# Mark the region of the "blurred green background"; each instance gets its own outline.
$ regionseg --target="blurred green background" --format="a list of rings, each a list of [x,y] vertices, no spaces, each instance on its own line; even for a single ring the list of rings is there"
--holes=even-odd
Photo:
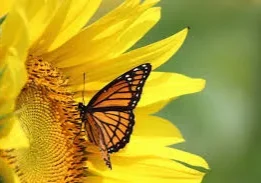
[[[207,79],[207,84],[204,91],[196,94],[183,96],[169,104],[164,110],[160,112],[160,115],[168,119],[178,126],[187,141],[174,147],[200,155],[206,159],[210,165],[211,169],[204,179],[203,183],[261,183],[261,172],[260,168],[261,160],[261,146],[259,140],[261,137],[261,131],[260,116],[258,112],[261,108],[259,104],[260,98],[257,92],[259,88],[259,69],[261,61],[260,55],[261,49],[261,0],[221,0],[217,1],[205,0],[198,1],[184,0],[162,0],[159,5],[162,7],[162,16],[161,20],[135,47],[140,47],[167,37],[179,31],[188,26],[192,27],[183,47],[169,61],[158,70],[181,73],[193,77],[199,77]],[[101,11],[106,11],[104,5]]]

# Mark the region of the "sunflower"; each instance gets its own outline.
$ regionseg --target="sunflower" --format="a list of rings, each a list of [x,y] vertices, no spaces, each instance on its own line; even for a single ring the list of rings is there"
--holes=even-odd
[[[147,46],[131,51],[127,51],[153,27],[160,20],[160,8],[155,6],[160,0],[126,0],[119,6],[92,24],[85,26],[100,5],[101,0],[84,0],[75,2],[71,0],[48,0],[44,1],[20,0],[15,2],[16,11],[22,14],[25,20],[29,37],[28,43],[29,47],[24,46],[28,52],[25,63],[21,59],[19,64],[11,67],[16,69],[16,82],[21,82],[21,87],[11,88],[15,95],[14,115],[10,118],[20,123],[30,146],[22,148],[2,148],[0,155],[4,163],[9,164],[18,176],[21,182],[153,182],[200,182],[205,174],[177,162],[184,162],[191,165],[208,168],[207,162],[199,157],[167,146],[185,141],[178,129],[168,121],[152,114],[157,112],[173,99],[182,95],[202,91],[206,82],[202,79],[194,79],[176,73],[152,72],[146,84],[142,98],[135,110],[136,122],[135,128],[130,142],[125,149],[112,155],[113,170],[108,170],[100,156],[100,152],[89,142],[84,132],[75,137],[81,130],[81,122],[75,104],[82,100],[81,94],[83,89],[82,73],[86,73],[87,80],[84,92],[85,100],[90,100],[94,94],[110,81],[126,71],[146,62],[150,62],[154,70],[167,61],[182,45],[188,32],[188,27],[172,36]],[[8,20],[12,16],[10,11],[3,26],[8,27]],[[8,83],[8,78],[3,78],[3,83]],[[2,37],[6,36],[3,29]],[[13,24],[9,26],[18,26]]]

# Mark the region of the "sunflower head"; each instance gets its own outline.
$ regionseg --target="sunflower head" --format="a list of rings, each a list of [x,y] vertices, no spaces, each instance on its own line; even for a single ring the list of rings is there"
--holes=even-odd
[[[79,133],[81,129],[81,123],[78,121],[79,117],[79,113],[75,108],[72,94],[68,92],[63,86],[67,81],[64,77],[57,69],[52,67],[48,62],[45,62],[38,58],[33,58],[29,55],[27,63],[28,80],[17,99],[16,104],[16,110],[20,112],[17,116],[28,139],[30,144],[29,148],[23,149],[3,151],[1,156],[7,159],[8,163],[13,165],[21,180],[32,182],[45,182],[48,180],[55,182],[63,182],[80,181],[84,173],[85,169],[86,154],[85,150],[86,144],[84,139],[80,135],[75,140],[75,134]]]

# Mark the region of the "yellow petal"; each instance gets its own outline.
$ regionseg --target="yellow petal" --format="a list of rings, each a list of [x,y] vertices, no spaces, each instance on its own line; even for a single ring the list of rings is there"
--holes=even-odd
[[[36,42],[43,33],[47,27],[57,11],[60,5],[61,1],[53,0],[36,0],[38,1],[30,0],[24,0],[21,4],[21,9],[27,10],[26,11],[26,16],[28,19],[30,30],[30,45],[35,45],[34,43]],[[31,50],[36,50],[36,48],[31,46]]]
[[[166,157],[164,158],[172,159],[187,163],[187,164],[199,167],[202,167],[206,169],[209,169],[209,165],[208,164],[202,157],[186,152],[177,149],[166,147],[162,148],[161,149],[161,156]],[[153,152],[155,156],[158,153],[154,152]]]
[[[86,28],[80,33],[74,37],[66,43],[61,47],[54,51],[43,55],[44,58],[49,61],[54,63],[57,67],[62,68],[80,64],[85,63],[88,67],[90,69],[99,65],[103,64],[108,59],[113,58],[119,55],[130,47],[134,44],[159,20],[160,12],[160,8],[149,8],[156,2],[146,2],[138,6],[134,6],[130,3],[126,2],[120,9],[120,14],[115,15],[115,13],[113,12],[109,14],[111,16],[106,16],[100,20]],[[69,51],[73,48],[74,50],[73,52]],[[126,9],[130,11],[126,13]],[[88,57],[85,57],[87,53]],[[117,11],[118,9],[114,10]]]
[[[139,106],[136,108],[136,112],[148,114],[154,114],[158,112],[166,106],[170,101],[171,100],[164,100],[166,101],[162,101],[154,103],[150,105],[143,106]]]
[[[111,80],[117,77],[123,73],[141,64],[148,62],[152,64],[153,69],[155,69],[167,61],[180,47],[183,43],[185,39],[189,29],[184,29],[178,33],[168,38],[147,46],[131,51],[120,56],[114,59],[108,60],[101,65],[98,61],[94,63],[97,63],[96,67],[90,68],[90,63],[68,68],[63,69],[67,76],[71,77],[71,84],[82,84],[82,73],[87,73],[88,82],[98,81],[103,80]],[[71,60],[71,62],[77,63],[79,60]]]
[[[101,1],[101,0],[94,1],[84,0],[80,1],[76,3],[71,0],[67,0],[63,1],[55,13],[55,14],[46,28],[43,34],[39,38],[37,42],[35,42],[33,46],[35,48],[31,50],[34,54],[38,55],[52,49],[56,48],[73,36],[79,32],[81,28],[85,25],[97,9]]]
[[[97,10],[100,4],[101,4],[101,0],[89,1],[91,0],[81,0],[76,3],[73,1],[70,6],[69,8],[68,14],[65,18],[64,23],[59,33],[50,48],[49,51],[54,49],[61,45],[79,32],[79,31],[90,19]]]
[[[149,137],[153,138],[164,137],[174,137],[178,139],[183,139],[181,132],[169,121],[160,117],[156,116],[151,116],[143,113],[135,112],[135,124],[133,132],[133,135]]]
[[[184,166],[176,162],[170,160],[159,158],[155,158],[147,156],[136,156],[125,158],[127,157],[120,157],[112,156],[113,167],[113,171],[106,169],[101,169],[102,165],[99,166],[95,160],[91,161],[92,159],[90,161],[95,163],[88,165],[89,169],[102,177],[104,181],[110,180],[114,180],[124,182],[136,182],[134,183],[141,182],[139,183],[148,182],[152,182],[159,183],[157,182],[168,183],[183,183],[187,182],[192,183],[197,183],[201,181],[204,175],[205,174]],[[94,180],[91,175],[90,180]]]
[[[202,167],[206,169],[210,169],[207,163],[202,157],[186,152],[172,148],[168,147],[166,147],[166,145],[170,145],[172,143],[177,143],[172,139],[163,138],[159,137],[158,139],[146,138],[145,138],[141,136],[135,136],[134,134],[132,138],[131,136],[131,140],[124,149],[120,151],[121,152],[115,155],[116,156],[126,156],[126,158],[130,156],[143,156],[150,155],[156,157],[161,157],[163,158],[175,160],[183,162],[193,166]],[[146,148],[143,147],[145,146]]]
[[[165,158],[170,159],[175,159],[175,156],[171,156],[174,154],[167,154],[165,149],[169,147],[165,147],[168,146],[172,144],[175,144],[184,142],[184,139],[172,137],[161,137],[155,138],[140,136],[132,135],[130,141],[126,146],[125,148],[120,150],[119,153],[116,153],[115,156],[124,156],[128,157],[133,156],[149,156]]]
[[[146,110],[145,106],[154,106],[153,111],[158,111],[171,99],[178,97],[182,95],[198,92],[202,90],[205,86],[205,80],[201,79],[196,79],[192,78],[179,74],[175,73],[157,72],[152,72],[147,81],[145,85],[141,99],[138,104],[137,108],[143,108],[144,113]],[[92,82],[90,83],[86,83],[86,87],[85,98],[87,102],[101,89],[108,83],[106,82]],[[83,85],[78,85],[70,87],[70,91],[76,92],[75,99],[77,101],[82,101],[81,93],[83,89]],[[162,102],[162,105],[156,106],[153,104]],[[147,115],[151,112],[151,108],[148,108]],[[107,78],[110,77],[109,74],[105,77]],[[87,80],[88,82],[88,75]],[[83,83],[83,78],[82,81]]]
[[[146,11],[135,21],[126,29],[127,30],[120,35],[119,35],[115,41],[116,43],[112,48],[107,56],[107,58],[114,58],[123,53],[130,48],[148,32],[159,20],[160,18],[160,8],[156,7],[155,8],[151,8]]]
[[[13,117],[9,119],[2,119],[2,120],[6,120],[3,125],[3,121],[2,122],[2,128],[0,131],[0,149],[7,149],[18,148],[27,147],[29,146],[29,142],[22,128],[18,119],[14,117]],[[10,133],[7,133],[8,132]]]
[[[0,159],[0,176],[3,180],[3,182],[8,183],[20,183],[20,182],[17,176],[12,170],[9,166]]]
[[[65,18],[68,13],[69,8],[71,4],[71,2],[70,0],[66,0],[61,3],[61,4],[57,9],[57,10],[52,18],[51,20],[50,18],[50,23],[46,25],[46,27],[41,36],[40,34],[37,40],[31,47],[30,52],[34,54],[35,55],[39,55],[43,52],[47,50],[53,42],[59,33],[62,26]]]
[[[10,8],[13,4],[13,0],[8,0],[6,1],[1,1],[0,12],[0,17],[6,14],[10,9]]]
[[[161,156],[161,152],[157,155],[154,154],[158,154],[150,151],[157,151],[154,149],[158,149],[160,152],[163,148],[168,148],[167,146],[184,142],[185,140],[181,138],[177,137],[154,137],[154,138],[150,136],[146,137],[147,136],[138,136],[132,133],[130,141],[123,149],[122,148],[119,152],[115,153],[115,156],[133,156],[140,155],[138,156],[150,155],[163,157],[167,158],[165,156]],[[100,155],[100,151],[97,147],[92,144],[88,144],[88,152],[92,152],[91,153],[96,155]],[[170,159],[174,159],[176,158],[171,158],[167,157],[168,158]],[[145,146],[146,148],[143,147]]]
[[[140,107],[153,104],[158,102],[160,101],[164,101],[178,97],[182,95],[198,92],[205,88],[205,80],[201,79],[196,79],[192,78],[179,74],[175,73],[153,72],[150,77],[145,87],[144,88],[143,94],[141,98],[141,100],[138,105]]]
[[[167,137],[161,136],[163,137],[158,136],[154,137],[148,136],[138,136],[134,134],[131,137],[131,139],[127,146],[123,149],[121,151],[122,153],[127,154],[139,154],[141,155],[148,154],[152,155],[154,153],[150,152],[150,151],[155,148],[161,150],[163,146],[164,147],[184,142],[185,140],[180,137]],[[142,147],[145,143],[146,144],[146,148]]]
[[[89,176],[85,179],[86,181],[84,182],[92,182],[97,183],[95,182],[99,183],[103,182],[108,183],[122,183],[122,182],[121,180],[117,180],[110,178],[105,177],[107,178],[105,178],[101,176]],[[123,182],[128,183],[130,182],[126,180]]]

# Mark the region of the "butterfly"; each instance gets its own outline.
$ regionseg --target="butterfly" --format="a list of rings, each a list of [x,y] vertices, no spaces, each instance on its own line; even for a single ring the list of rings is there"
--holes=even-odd
[[[135,122],[135,117],[133,111],[137,105],[140,99],[144,85],[151,71],[151,64],[147,63],[136,67],[123,74],[111,82],[103,88],[96,94],[94,96],[86,106],[83,102],[78,104],[78,109],[80,112],[80,117],[84,128],[87,134],[89,141],[100,148],[101,153],[106,165],[112,170],[112,165],[110,159],[110,154],[116,152],[125,147],[128,142],[129,142],[131,133],[132,133]]]

